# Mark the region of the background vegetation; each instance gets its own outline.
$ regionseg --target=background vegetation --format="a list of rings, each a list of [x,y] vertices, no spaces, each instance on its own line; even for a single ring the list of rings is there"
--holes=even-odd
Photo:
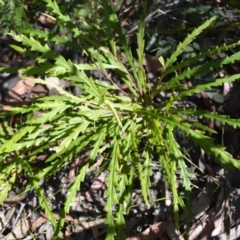
[[[239,168],[238,156],[225,150],[223,141],[218,138],[226,127],[238,128],[240,124],[236,114],[232,117],[231,112],[212,110],[211,106],[226,105],[222,89],[223,84],[233,82],[239,79],[237,64],[240,58],[238,35],[239,24],[236,17],[240,10],[231,8],[225,3],[214,1],[204,3],[197,1],[192,6],[190,2],[171,3],[160,1],[81,1],[13,1],[2,2],[0,31],[5,37],[1,38],[19,55],[9,54],[7,60],[2,59],[1,71],[19,75],[23,79],[49,87],[54,87],[57,94],[38,97],[31,96],[29,101],[23,101],[1,113],[1,176],[0,180],[1,190],[0,200],[3,204],[9,192],[17,185],[19,175],[23,174],[27,182],[22,191],[34,190],[43,210],[54,227],[54,237],[63,238],[65,219],[71,208],[71,204],[88,174],[94,169],[97,178],[103,172],[106,176],[106,184],[104,212],[107,226],[106,239],[126,239],[125,219],[132,207],[131,202],[134,187],[139,184],[145,205],[149,208],[154,204],[149,197],[149,190],[152,185],[152,166],[158,169],[171,192],[172,208],[176,228],[179,228],[179,214],[183,211],[188,212],[188,224],[182,228],[186,235],[191,224],[192,180],[187,168],[195,165],[195,160],[182,148],[177,136],[179,132],[187,138],[204,152],[204,157],[209,156],[211,161],[227,168]],[[61,207],[60,221],[55,219],[52,207],[41,185],[46,183],[74,161],[76,157],[87,158],[67,188],[68,195]],[[185,104],[189,97],[197,98],[197,94],[208,96],[204,107],[198,104],[190,108]],[[57,77],[69,83],[66,87],[45,80],[50,77]],[[37,158],[43,153],[47,154],[43,164],[38,164]],[[217,126],[211,126],[209,122],[215,122]],[[22,60],[13,62],[16,58]]]

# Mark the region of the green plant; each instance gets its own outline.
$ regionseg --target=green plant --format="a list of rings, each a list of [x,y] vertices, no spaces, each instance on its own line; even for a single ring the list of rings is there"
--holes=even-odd
[[[0,28],[0,32],[8,33],[11,29],[18,29],[25,28],[29,27],[29,23],[27,20],[26,11],[25,13],[24,4],[19,0],[11,0],[9,1],[0,1],[0,24],[1,24]]]
[[[214,21],[215,16],[208,20],[186,37],[184,41],[178,44],[177,48],[168,59],[159,58],[162,68],[160,75],[153,86],[149,85],[144,67],[144,23],[140,21],[137,37],[138,48],[136,60],[132,55],[116,15],[106,0],[102,1],[107,35],[106,45],[99,41],[95,40],[85,31],[81,31],[71,20],[68,16],[61,13],[55,1],[45,0],[55,16],[58,23],[68,29],[74,36],[71,40],[66,37],[55,36],[48,40],[48,33],[39,30],[29,29],[21,34],[15,33],[11,34],[21,46],[11,46],[22,52],[30,51],[38,54],[38,66],[32,66],[21,70],[22,77],[32,74],[58,76],[75,84],[81,88],[84,93],[76,96],[56,86],[61,95],[34,99],[31,105],[16,107],[6,112],[0,113],[5,131],[1,130],[1,173],[0,186],[4,183],[5,187],[0,195],[1,203],[13,185],[16,178],[17,173],[23,171],[28,179],[27,189],[34,188],[41,204],[56,230],[55,235],[61,236],[61,229],[64,223],[65,215],[69,212],[70,206],[89,168],[97,161],[97,157],[101,155],[103,159],[101,166],[104,170],[108,170],[107,184],[106,223],[108,224],[107,239],[113,239],[116,234],[119,239],[125,239],[123,230],[125,223],[124,216],[128,211],[135,177],[139,180],[146,205],[150,205],[148,200],[153,155],[158,156],[158,160],[161,166],[159,170],[163,173],[172,191],[173,207],[176,222],[177,224],[179,207],[185,208],[185,199],[179,194],[176,182],[176,172],[179,171],[186,194],[190,194],[192,185],[189,174],[186,168],[184,153],[175,138],[174,131],[179,129],[190,139],[207,153],[211,154],[217,162],[228,168],[232,167],[239,168],[239,162],[235,160],[221,147],[214,144],[213,139],[206,134],[216,132],[206,126],[187,119],[183,115],[192,115],[212,120],[235,127],[239,127],[240,123],[235,119],[209,112],[192,109],[179,109],[174,107],[175,103],[188,96],[239,78],[240,74],[217,79],[188,88],[181,82],[186,79],[190,79],[205,71],[228,64],[240,59],[240,52],[218,60],[214,60],[189,68],[190,65],[207,56],[236,47],[240,42],[229,45],[218,46],[178,63],[177,59],[187,46],[206,28]],[[89,160],[80,170],[78,175],[69,188],[69,194],[61,214],[61,219],[57,222],[39,184],[40,180],[48,178],[61,170],[63,166],[71,162],[75,155],[88,151]],[[90,63],[80,64],[75,64],[50,48],[46,41],[71,46],[75,51],[84,52],[91,58]],[[110,79],[111,84],[87,76],[84,70],[98,70],[107,77],[108,69],[115,71],[123,83],[128,86],[127,92]],[[36,111],[42,111],[42,116],[36,119],[29,118],[25,123],[19,126],[18,131],[14,133],[7,123],[7,116],[19,114],[30,115]],[[33,168],[32,163],[37,155],[51,147],[56,151],[46,160],[44,169]],[[172,96],[166,101],[157,106],[152,103],[155,96],[167,90],[172,90]],[[117,41],[130,68],[123,64],[122,57],[117,49]],[[43,80],[36,77],[35,82],[43,84],[48,84]],[[13,174],[11,181],[6,181],[9,174]],[[5,163],[5,159],[12,160]],[[117,210],[112,210],[115,205]],[[169,75],[169,80],[165,81]]]

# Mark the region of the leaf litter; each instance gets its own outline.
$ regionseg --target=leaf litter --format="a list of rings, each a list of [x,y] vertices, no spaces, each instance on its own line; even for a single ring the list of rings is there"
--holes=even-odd
[[[200,172],[193,182],[197,186],[193,190],[195,197],[191,204],[192,213],[189,231],[189,239],[235,239],[240,236],[239,224],[240,220],[239,194],[236,188],[240,188],[237,183],[240,176],[239,170],[225,173],[217,166],[209,165],[197,149],[194,150],[198,153],[196,165],[202,165],[210,174],[215,176],[207,177]],[[180,232],[175,226],[172,216],[172,211],[167,202],[159,199],[165,199],[169,196],[168,187],[158,172],[158,168],[153,167],[152,170],[155,176],[154,183],[150,192],[152,199],[151,209],[146,208],[139,189],[135,189],[132,199],[132,209],[126,217],[126,230],[129,240],[154,239],[184,239]],[[82,187],[71,206],[71,213],[66,214],[65,239],[103,239],[106,231],[104,206],[106,202],[105,191],[107,172],[102,172],[96,165],[94,169],[89,169],[86,179]],[[11,202],[6,201],[0,208],[1,224],[1,239],[10,239],[28,237],[29,233],[36,234],[37,239],[52,239],[54,233],[47,216],[38,208],[39,204],[33,192],[29,192],[22,198],[16,198]],[[2,109],[7,110],[31,101],[33,97],[58,94],[54,89],[22,79],[17,74],[5,81],[4,91],[2,91]],[[55,209],[54,216],[56,220],[60,219],[62,204],[67,196],[66,186],[73,182],[79,169],[88,162],[88,158],[76,156],[70,166],[65,166],[55,179],[50,180],[42,185],[46,195]],[[203,106],[211,111],[222,111],[235,117],[239,114],[237,102],[239,93],[233,85],[224,82],[223,87],[223,95],[224,101],[221,106],[212,99],[204,92],[189,101],[198,107],[199,100]],[[224,129],[231,139],[228,152],[239,158],[237,150],[239,130]],[[157,58],[146,54],[146,60],[153,75],[162,68]],[[48,81],[60,87],[65,88],[71,87],[63,79],[49,78]],[[189,222],[187,215],[183,213],[180,216],[180,228],[185,229]],[[123,22],[125,26],[129,22],[134,10],[130,8]],[[47,151],[36,159],[37,163],[41,165],[49,154]],[[192,142],[187,142],[184,137],[178,139],[180,145],[192,147]],[[54,22],[49,23],[47,18],[40,16],[38,20],[44,25],[54,24]],[[211,128],[217,127],[221,129],[221,124],[208,121],[207,125]],[[15,198],[17,196],[20,189],[16,189]],[[14,118],[9,125],[14,126]],[[2,56],[6,59],[10,62],[8,56]],[[36,118],[42,113],[36,113]],[[179,189],[182,182],[179,181]],[[134,26],[130,32],[134,31]],[[169,96],[163,95],[164,98]]]

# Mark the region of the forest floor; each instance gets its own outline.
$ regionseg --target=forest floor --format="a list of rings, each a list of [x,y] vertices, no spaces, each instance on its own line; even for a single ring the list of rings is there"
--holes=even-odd
[[[126,227],[125,232],[129,240],[146,239],[152,240],[157,239],[184,239],[183,229],[189,224],[189,239],[213,239],[217,240],[234,239],[240,239],[240,229],[238,225],[240,221],[240,181],[240,170],[225,171],[198,147],[197,147],[180,132],[175,132],[175,136],[186,155],[196,166],[190,165],[188,171],[192,173],[192,181],[194,185],[192,192],[192,214],[190,224],[187,216],[184,212],[180,212],[180,230],[176,229],[173,219],[173,214],[171,206],[171,193],[159,170],[159,166],[157,162],[152,166],[152,186],[150,190],[151,207],[147,208],[141,195],[141,188],[136,184],[132,198],[130,213],[126,217]],[[146,40],[146,59],[150,78],[156,77],[159,69],[156,58],[162,55],[167,56],[178,40],[182,38],[182,33],[172,31],[179,28],[178,21],[187,22],[185,28],[186,32],[191,25],[195,26],[195,22],[206,18],[210,12],[224,12],[226,17],[230,11],[217,3],[219,1],[208,1],[204,4],[194,1],[172,2],[156,1],[145,20],[150,30],[158,22],[157,28],[161,30],[156,42],[159,46],[157,50],[150,43],[153,37],[147,30],[149,36]],[[66,223],[64,229],[65,239],[105,239],[106,231],[104,206],[106,202],[106,197],[104,193],[106,186],[105,180],[107,173],[98,168],[100,158],[88,172],[79,192],[71,206],[71,211],[66,217]],[[47,217],[39,207],[39,203],[34,192],[30,191],[19,195],[26,182],[24,175],[19,175],[19,186],[12,190],[0,208],[0,239],[6,240],[19,238],[28,239],[52,239],[53,229]],[[180,102],[181,107],[192,107],[227,114],[234,118],[240,118],[240,94],[239,81],[232,84],[225,84],[215,92],[203,92]],[[5,111],[30,99],[30,96],[40,97],[56,93],[39,84],[35,85],[15,74],[1,74],[0,79],[1,89],[1,109]],[[67,187],[74,179],[78,170],[87,160],[85,155],[76,155],[71,164],[63,167],[61,172],[52,178],[40,183],[54,211],[55,218],[60,219],[60,211],[68,194]],[[0,40],[1,55],[0,60],[0,66],[8,66],[20,68],[35,63],[25,56],[14,52],[10,47],[12,41],[10,37],[2,36]],[[222,140],[229,153],[233,155],[236,159],[240,159],[240,148],[239,129],[228,129],[222,134],[221,126],[211,122],[204,123],[219,132],[215,139],[217,143],[221,144]],[[132,1],[127,1],[121,12],[122,25],[131,37],[136,29],[137,22]],[[196,44],[195,48],[191,49],[192,53],[202,47],[211,47],[219,36],[216,36],[216,31],[208,31]],[[210,78],[240,71],[240,65],[236,62],[231,65],[229,69],[222,69],[203,77]],[[240,33],[239,29],[228,29],[222,40],[228,39],[232,42],[239,40]],[[38,156],[36,160],[36,165],[41,168],[50,150]],[[193,6],[198,9],[199,15],[192,19],[192,15],[183,9],[189,9]],[[9,124],[14,130],[14,119],[10,118]],[[158,102],[167,97],[167,92],[165,96],[159,96]],[[169,30],[169,34],[161,32],[164,28]],[[60,79],[48,79],[55,83]],[[227,25],[227,17],[222,21]],[[85,61],[79,57],[79,61]],[[60,81],[58,84],[65,84]],[[132,45],[134,49],[134,39]],[[183,11],[180,15],[179,11]]]

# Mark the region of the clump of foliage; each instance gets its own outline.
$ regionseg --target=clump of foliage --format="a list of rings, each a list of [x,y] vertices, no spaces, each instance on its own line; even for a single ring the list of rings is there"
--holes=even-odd
[[[178,219],[179,207],[185,208],[186,201],[178,192],[176,172],[179,172],[186,194],[190,194],[192,185],[186,164],[183,152],[175,138],[173,131],[180,130],[190,139],[207,153],[211,154],[217,162],[227,168],[239,168],[240,163],[234,159],[221,147],[216,145],[208,133],[216,134],[214,130],[181,116],[193,115],[227,124],[235,128],[240,126],[239,121],[215,113],[193,109],[178,109],[174,107],[175,103],[188,96],[216,86],[220,86],[225,82],[231,82],[240,78],[240,73],[206,82],[188,88],[183,84],[183,80],[192,78],[205,71],[228,64],[240,59],[240,52],[225,57],[217,60],[213,60],[188,68],[194,63],[203,58],[238,46],[240,42],[228,45],[219,46],[178,62],[178,58],[189,44],[215,20],[214,16],[197,28],[180,43],[168,59],[159,58],[162,68],[156,82],[151,87],[148,82],[144,66],[144,23],[140,21],[137,37],[137,58],[134,58],[122,30],[114,9],[104,0],[102,6],[107,35],[105,41],[106,45],[91,36],[92,32],[80,30],[77,24],[73,23],[68,15],[62,14],[56,2],[51,0],[46,0],[47,5],[60,26],[64,26],[73,36],[70,40],[67,36],[55,36],[48,39],[48,33],[40,30],[30,29],[20,34],[16,32],[11,34],[17,42],[21,43],[21,47],[13,46],[17,50],[24,52],[30,51],[38,56],[38,66],[32,66],[21,70],[21,74],[27,78],[28,75],[41,75],[56,76],[76,84],[82,91],[82,95],[74,95],[56,86],[60,96],[49,96],[36,99],[30,105],[13,108],[7,112],[0,112],[5,130],[1,130],[1,165],[0,169],[1,175],[0,184],[6,186],[1,190],[0,199],[1,203],[12,187],[19,172],[23,172],[28,179],[27,189],[34,188],[42,206],[56,230],[55,236],[61,236],[61,229],[64,223],[65,216],[69,211],[70,205],[81,185],[89,168],[96,162],[100,155],[103,159],[101,166],[103,171],[108,170],[106,197],[107,196],[106,210],[107,239],[114,239],[116,233],[119,239],[125,239],[124,230],[125,221],[123,216],[128,213],[135,177],[139,180],[144,201],[149,207],[149,189],[151,185],[151,165],[153,161],[153,155],[158,157],[160,169],[172,191],[173,207],[176,223]],[[40,180],[48,178],[61,170],[63,166],[71,162],[76,155],[84,152],[89,154],[89,161],[80,170],[76,178],[69,188],[69,194],[61,214],[61,220],[57,222],[39,184]],[[65,45],[79,52],[83,52],[91,58],[91,63],[77,64],[51,49],[49,43]],[[85,70],[97,70],[107,76],[109,70],[115,71],[123,83],[127,85],[128,91],[121,89],[121,85],[114,83],[110,84],[87,76]],[[38,154],[50,148],[56,149],[54,153],[46,159],[46,165],[44,169],[33,168],[31,164]],[[15,132],[8,126],[7,115],[25,114],[29,117]],[[159,105],[153,105],[153,100],[159,93],[171,90],[173,94],[169,99]],[[116,37],[129,67],[124,65],[116,43]],[[33,120],[30,116],[36,111],[42,112],[41,117]],[[44,80],[36,77],[35,82],[46,84]],[[5,159],[12,160],[5,163]]]
[[[29,27],[29,22],[27,18],[26,9],[24,8],[24,4],[19,0],[11,0],[9,1],[0,1],[0,25],[1,23],[0,32],[2,33],[6,33],[10,31],[12,29],[21,29]]]

